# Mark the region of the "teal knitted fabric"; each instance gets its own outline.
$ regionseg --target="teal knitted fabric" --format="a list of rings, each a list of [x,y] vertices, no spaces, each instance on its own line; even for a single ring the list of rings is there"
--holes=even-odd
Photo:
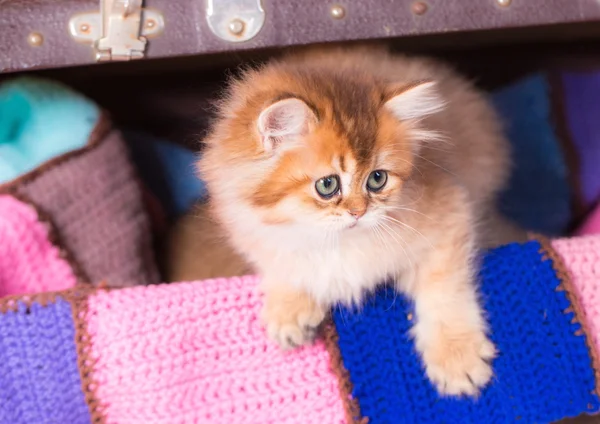
[[[100,112],[97,106],[90,100],[59,83],[31,77],[23,77],[5,82],[0,86],[0,184],[7,182],[37,167],[47,161],[64,153],[83,147],[87,142],[99,118]]]

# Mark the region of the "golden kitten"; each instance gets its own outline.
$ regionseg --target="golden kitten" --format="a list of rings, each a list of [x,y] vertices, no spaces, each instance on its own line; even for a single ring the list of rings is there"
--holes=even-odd
[[[357,304],[380,283],[393,277],[398,289],[414,300],[417,319],[412,332],[428,376],[442,395],[474,395],[493,377],[490,362],[497,352],[486,335],[486,322],[478,302],[475,259],[477,247],[490,241],[481,230],[497,221],[493,204],[509,173],[509,148],[492,107],[481,93],[448,67],[433,60],[392,55],[383,50],[359,49],[318,49],[277,59],[259,69],[247,71],[230,85],[208,137],[199,169],[211,196],[210,207],[231,245],[261,275],[265,301],[263,317],[269,336],[286,349],[308,343],[333,303]],[[210,251],[197,259],[212,263]],[[485,218],[490,224],[480,225]]]

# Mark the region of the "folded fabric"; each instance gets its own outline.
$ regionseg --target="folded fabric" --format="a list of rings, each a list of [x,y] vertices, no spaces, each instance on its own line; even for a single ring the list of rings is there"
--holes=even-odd
[[[598,118],[600,114],[600,70],[592,70],[588,72],[572,72],[566,71],[561,73],[566,117],[572,145],[576,152],[578,160],[578,169],[573,171],[578,173],[578,178],[585,209],[589,209],[593,205],[600,200],[600,177],[598,167],[600,160],[600,122]]]
[[[52,158],[85,145],[95,126],[100,114],[98,107],[90,100],[57,82],[31,77],[21,77],[4,82],[0,86],[0,184],[6,182],[34,169]]]
[[[84,147],[68,152],[53,159],[25,174],[0,186],[0,193],[13,194],[26,200],[44,213],[55,228],[62,248],[71,253],[74,260],[79,266],[86,282],[97,283],[108,281],[117,286],[158,283],[159,277],[155,264],[149,219],[142,200],[142,195],[135,171],[129,160],[127,150],[120,133],[114,130],[106,117],[102,117],[97,123],[91,136]]]
[[[495,378],[478,399],[439,398],[425,376],[407,332],[410,324],[411,305],[384,287],[370,299],[360,313],[344,308],[334,308],[333,321],[325,327],[325,340],[292,352],[283,352],[266,338],[258,318],[261,302],[255,277],[108,290],[75,288],[49,296],[0,301],[0,378],[0,423],[15,424],[36,422],[177,423],[370,423],[524,423],[547,422],[600,410],[598,368],[600,330],[597,297],[600,293],[600,236],[543,243],[536,241],[505,246],[485,254],[481,275],[481,288],[491,327],[491,335],[500,353],[494,362]]]
[[[575,234],[579,235],[600,234],[600,203],[591,213],[586,219],[582,225],[578,228]]]
[[[206,196],[206,187],[197,176],[196,164],[198,160],[198,154],[189,149],[171,142],[157,138],[149,134],[137,131],[126,131],[124,135],[130,149],[132,158],[139,172],[141,177],[152,192],[160,201],[169,219],[173,219],[189,210],[192,205],[200,199]]]
[[[38,213],[33,207],[7,195],[0,195],[0,297],[19,294],[36,293],[61,290],[74,287],[77,281],[73,268],[67,259],[68,253],[57,248],[51,241],[56,235],[51,223],[42,221]],[[0,334],[3,334],[1,327]]]
[[[564,155],[556,133],[552,115],[550,85],[545,74],[534,74],[499,90],[492,94],[492,99],[503,120],[513,151],[513,169],[507,189],[502,193],[498,204],[501,211],[507,216],[526,229],[548,235],[556,236],[564,234],[572,220],[572,189],[569,184],[568,171]]]

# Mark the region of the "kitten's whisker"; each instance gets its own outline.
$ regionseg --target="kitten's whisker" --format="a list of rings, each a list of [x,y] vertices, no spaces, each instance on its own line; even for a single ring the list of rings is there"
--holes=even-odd
[[[376,226],[376,228],[385,247],[385,249],[389,252],[393,251],[393,250],[385,236],[383,232],[383,228],[381,226],[379,222],[378,222]],[[388,273],[388,268],[386,263],[386,268],[384,269],[386,276]]]
[[[391,222],[396,223],[412,231],[420,236],[434,249],[435,249],[435,247],[431,241],[419,231],[415,228],[401,221],[389,216],[383,214],[382,218]]]
[[[436,147],[432,147],[434,146],[427,145],[425,148],[429,150],[439,151],[444,153],[448,153],[451,152],[451,149],[447,149]]]
[[[373,228],[384,246],[387,249],[385,250],[391,251],[391,249],[387,241],[383,235],[380,228],[379,227],[379,223],[376,223],[378,224],[374,227]]]
[[[387,242],[383,236],[383,235],[377,225],[373,227],[374,232],[379,240],[380,240],[386,250],[389,251],[391,250]],[[386,274],[387,272],[387,263],[386,265],[385,272]]]
[[[405,241],[405,240],[400,233],[396,232],[390,224],[384,224],[388,227],[389,227],[392,232],[400,237],[405,246],[408,250],[408,252],[412,258],[416,260],[416,258],[410,244]]]
[[[412,269],[413,263],[407,251],[403,245],[405,242],[403,238],[397,233],[388,225],[384,222],[380,222],[377,224],[381,225],[381,229],[385,231],[388,235],[394,239],[394,240],[403,251]],[[396,237],[396,236],[400,237],[401,241],[399,241]]]
[[[325,236],[323,240],[323,249],[328,251],[335,250],[337,246],[338,242],[338,232],[336,231],[332,231],[328,230],[325,232]]]
[[[385,206],[381,209],[388,210],[398,210],[416,213],[434,222],[438,222],[429,216],[419,211],[414,209],[397,206]]]

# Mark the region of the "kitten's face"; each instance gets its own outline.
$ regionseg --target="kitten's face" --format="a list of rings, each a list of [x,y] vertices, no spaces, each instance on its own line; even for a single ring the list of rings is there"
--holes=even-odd
[[[358,121],[344,123],[347,131],[336,130],[335,125],[325,122],[318,123],[297,141],[297,146],[281,153],[278,163],[253,193],[252,202],[256,207],[264,209],[262,213],[267,221],[274,223],[294,223],[320,231],[336,232],[341,231],[354,231],[384,224],[386,212],[392,210],[400,197],[403,181],[409,176],[412,166],[412,148],[401,124],[388,112],[382,111],[370,128],[364,128],[354,131],[349,127],[361,125]],[[349,140],[351,136],[369,138],[366,140]]]
[[[246,205],[245,213],[253,213],[266,225],[293,225],[303,233],[347,232],[364,230],[379,225],[385,226],[387,213],[400,206],[404,183],[412,172],[413,158],[425,133],[418,124],[422,118],[441,109],[444,103],[437,97],[434,83],[424,82],[405,85],[399,89],[380,86],[369,80],[351,82],[342,75],[337,77],[317,74],[300,77],[274,72],[251,74],[234,88],[218,122],[207,141],[208,147],[201,164],[201,172],[216,207],[228,211],[231,220],[236,220],[242,203]]]

